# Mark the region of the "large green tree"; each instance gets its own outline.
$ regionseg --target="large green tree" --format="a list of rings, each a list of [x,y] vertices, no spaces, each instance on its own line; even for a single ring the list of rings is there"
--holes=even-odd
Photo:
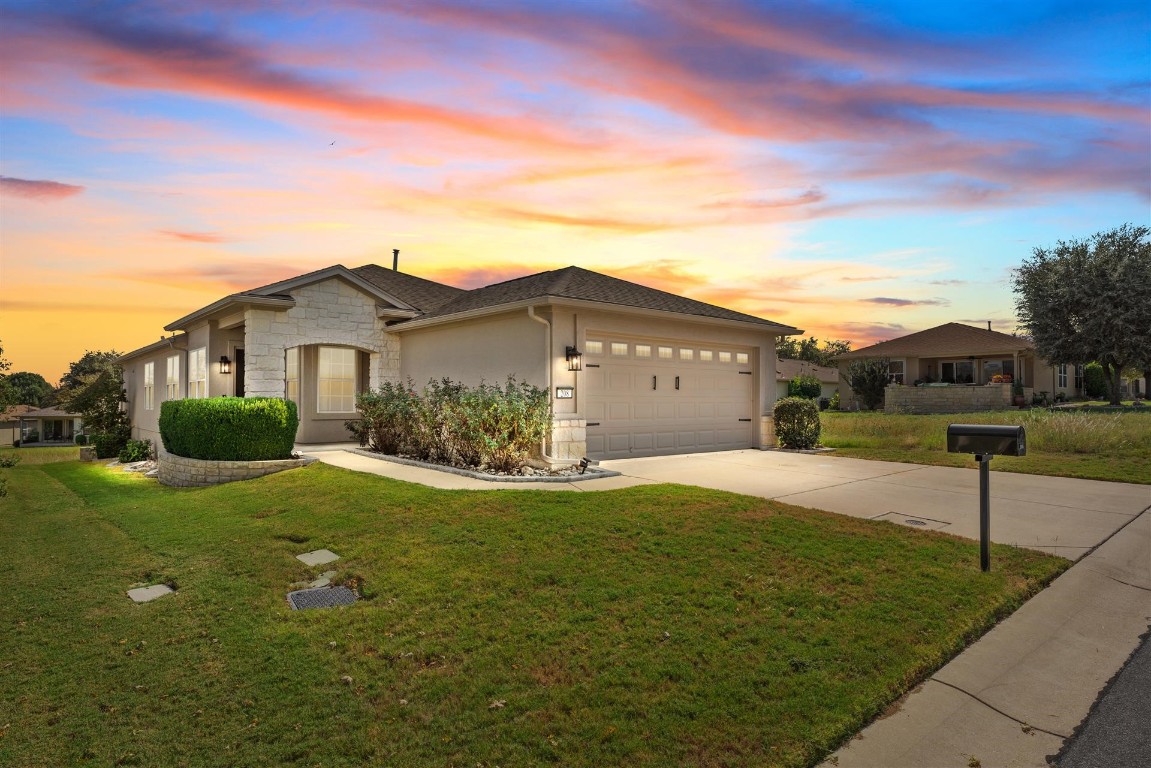
[[[851,351],[851,342],[844,340],[828,340],[821,343],[819,339],[812,337],[798,339],[791,337],[781,337],[777,342],[776,347],[777,357],[781,359],[791,359],[802,360],[817,365],[829,367],[836,367],[833,358],[837,355]]]
[[[43,407],[51,405],[54,401],[55,390],[52,386],[42,375],[32,372],[20,371],[8,375],[5,381],[12,391],[15,404],[22,404]]]
[[[1129,223],[1082,240],[1059,241],[1051,248],[1038,247],[1011,276],[1020,326],[1033,340],[1039,354],[1053,364],[1079,364],[1097,360],[1106,370],[1112,404],[1120,403],[1120,380],[1124,367],[1148,368],[1151,359],[1151,229]]]
[[[100,352],[87,351],[82,358],[72,363],[68,372],[62,377],[58,397],[59,406],[66,411],[82,415],[85,431],[89,433],[112,435],[126,439],[129,429],[127,416],[119,411],[124,382],[121,367],[114,362],[121,354],[115,351]]]
[[[2,342],[0,342],[0,408],[5,408],[11,405],[17,404],[15,397],[15,391],[8,381],[7,371],[11,368],[11,364],[4,355]]]

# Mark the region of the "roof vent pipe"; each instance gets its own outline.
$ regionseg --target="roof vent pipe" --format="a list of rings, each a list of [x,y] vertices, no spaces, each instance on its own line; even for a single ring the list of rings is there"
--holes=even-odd
[[[988,321],[987,322],[987,330],[990,331],[992,330],[992,324],[990,320]]]
[[[398,271],[398,263],[399,253],[400,253],[399,249],[393,249],[393,271]]]

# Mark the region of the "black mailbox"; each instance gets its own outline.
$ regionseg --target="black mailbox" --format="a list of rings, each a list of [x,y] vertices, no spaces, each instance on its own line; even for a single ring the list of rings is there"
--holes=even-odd
[[[994,425],[950,424],[947,431],[947,452],[965,453],[989,456],[1026,456],[1026,442],[1024,426]]]

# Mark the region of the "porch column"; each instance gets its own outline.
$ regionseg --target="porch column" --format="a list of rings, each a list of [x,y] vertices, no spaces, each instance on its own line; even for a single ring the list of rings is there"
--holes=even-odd
[[[1015,372],[1015,381],[1022,385],[1024,382],[1023,371],[1020,365],[1020,358],[1017,350],[1013,355],[1013,368]]]

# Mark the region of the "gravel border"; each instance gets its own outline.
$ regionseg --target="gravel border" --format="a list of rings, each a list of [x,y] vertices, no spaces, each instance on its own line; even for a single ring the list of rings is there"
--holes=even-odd
[[[347,448],[344,450],[360,455],[388,462],[424,468],[476,479],[493,482],[526,483],[530,482],[565,483],[620,476],[620,472],[589,466],[583,475],[578,474],[558,476],[495,475],[454,467],[373,452],[360,448]]]

